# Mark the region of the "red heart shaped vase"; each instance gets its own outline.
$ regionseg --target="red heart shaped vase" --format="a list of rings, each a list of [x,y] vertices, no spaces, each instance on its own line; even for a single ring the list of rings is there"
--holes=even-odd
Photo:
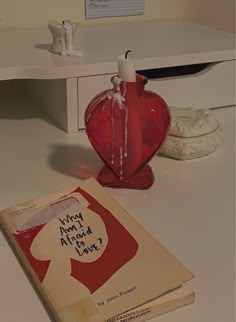
[[[154,183],[154,176],[151,169],[147,164],[156,153],[167,135],[170,124],[170,113],[167,105],[161,97],[153,92],[145,90],[146,78],[140,75],[136,75],[136,82],[123,82],[116,76],[111,79],[115,88],[104,91],[96,96],[89,104],[85,113],[85,122],[86,132],[93,147],[106,165],[100,171],[98,177],[98,181],[105,186],[120,188],[148,189]]]

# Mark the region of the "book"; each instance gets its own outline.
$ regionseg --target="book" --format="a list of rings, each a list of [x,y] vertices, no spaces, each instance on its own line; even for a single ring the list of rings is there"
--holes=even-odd
[[[194,302],[194,292],[188,288],[184,284],[193,278],[192,272],[136,221],[133,216],[124,210],[96,180],[91,178],[83,181],[79,186],[75,185],[7,209],[0,212],[0,222],[6,237],[11,245],[42,301],[47,309],[52,321],[69,322],[109,321],[109,322],[138,320],[143,321],[188,304]]]

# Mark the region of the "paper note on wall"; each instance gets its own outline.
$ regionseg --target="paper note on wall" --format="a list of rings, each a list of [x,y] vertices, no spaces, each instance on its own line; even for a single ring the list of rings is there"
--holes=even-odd
[[[92,18],[111,17],[123,16],[140,15],[144,14],[144,0],[86,0],[86,18],[88,19]]]

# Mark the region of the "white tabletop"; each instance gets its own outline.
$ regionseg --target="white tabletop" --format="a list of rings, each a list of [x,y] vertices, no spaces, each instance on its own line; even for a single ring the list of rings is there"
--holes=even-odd
[[[188,285],[196,291],[196,303],[153,320],[159,322],[234,322],[234,198],[235,188],[234,183],[235,153],[235,107],[226,107],[215,111],[217,118],[223,123],[225,139],[223,145],[214,153],[206,157],[190,161],[177,161],[158,156],[151,161],[156,179],[152,188],[147,191],[123,190],[107,189],[118,202],[123,206],[160,241],[181,260],[196,276]],[[97,173],[102,163],[90,146],[84,132],[69,135],[58,129],[41,117],[38,111],[33,109],[33,105],[25,102],[6,90],[0,93],[1,106],[0,111],[0,209],[55,191],[66,185],[78,182],[87,175]],[[50,322],[49,317],[3,236],[0,233],[0,322]],[[12,109],[13,104],[17,107]]]
[[[228,33],[192,23],[180,21],[168,22],[152,22],[115,24],[90,26],[80,26],[74,37],[74,48],[81,50],[83,54],[81,57],[66,57],[51,53],[50,48],[52,37],[47,27],[39,29],[4,31],[0,32],[0,79],[41,78],[64,78],[117,72],[117,57],[128,50],[132,50],[137,70],[162,67],[232,60],[235,59],[235,39],[233,34]]]

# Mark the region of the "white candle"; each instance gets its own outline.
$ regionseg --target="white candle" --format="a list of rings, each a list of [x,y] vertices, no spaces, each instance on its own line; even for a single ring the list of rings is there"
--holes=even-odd
[[[53,41],[52,45],[51,50],[53,53],[60,54],[64,56],[81,56],[82,54],[81,52],[73,49],[73,36],[76,31],[78,27],[78,23],[73,23],[68,20],[64,20],[62,23],[55,21],[49,21],[48,24],[49,29],[51,32],[53,37]]]
[[[135,82],[136,80],[136,73],[133,61],[132,60],[128,55],[128,53],[131,51],[127,51],[126,54],[122,55],[118,58],[118,72],[119,78],[126,82]]]

